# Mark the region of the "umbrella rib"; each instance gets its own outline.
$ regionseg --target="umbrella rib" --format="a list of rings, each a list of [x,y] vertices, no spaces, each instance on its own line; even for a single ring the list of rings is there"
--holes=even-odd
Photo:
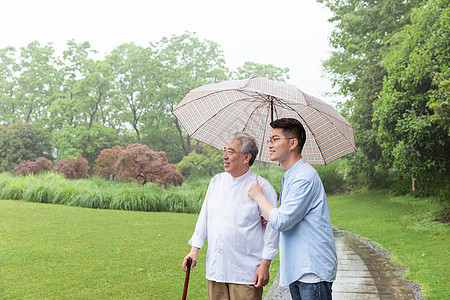
[[[248,96],[249,97],[251,97],[255,100],[252,102],[261,102],[252,112],[250,115],[250,117],[248,118],[243,130],[244,132],[247,127],[251,118],[257,109],[261,108],[262,107],[269,101],[273,98],[277,100],[281,100],[277,98],[276,97],[265,94],[260,93],[256,91],[252,91],[262,98],[255,98],[244,90],[240,90],[240,92]]]
[[[261,102],[251,113],[249,117],[248,119],[247,117],[247,122],[245,124],[243,128],[243,131],[245,131],[245,128],[246,130],[248,123],[249,125],[249,121],[251,120],[251,118],[258,109],[264,106],[264,102]]]

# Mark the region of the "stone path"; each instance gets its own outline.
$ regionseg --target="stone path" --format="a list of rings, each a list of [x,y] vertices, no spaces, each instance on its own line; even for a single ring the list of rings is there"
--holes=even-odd
[[[336,280],[333,284],[333,299],[335,300],[396,299],[422,299],[418,285],[404,280],[400,278],[401,269],[395,267],[389,262],[388,255],[371,243],[360,238],[344,230],[334,229],[335,239],[338,258],[338,268]],[[280,287],[278,284],[278,274],[264,300],[278,300],[291,299],[288,287]]]

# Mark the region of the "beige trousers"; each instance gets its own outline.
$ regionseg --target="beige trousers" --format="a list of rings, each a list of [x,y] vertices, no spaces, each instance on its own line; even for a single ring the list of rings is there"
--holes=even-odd
[[[217,282],[213,281],[207,280],[207,292],[209,300],[261,300],[263,292],[263,287],[256,288],[254,285],[238,284]]]

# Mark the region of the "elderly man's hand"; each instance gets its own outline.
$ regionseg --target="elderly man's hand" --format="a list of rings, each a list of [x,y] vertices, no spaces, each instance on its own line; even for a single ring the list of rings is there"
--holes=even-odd
[[[186,256],[183,261],[182,266],[183,271],[187,272],[187,268],[186,268],[188,261],[189,257],[191,260],[191,264],[190,269],[192,270],[196,265],[198,258],[199,248],[193,247],[192,246],[190,253],[187,255]]]
[[[263,259],[260,265],[256,271],[255,273],[254,280],[254,286],[257,287],[262,287],[268,284],[269,280],[269,269],[271,261],[269,260]]]

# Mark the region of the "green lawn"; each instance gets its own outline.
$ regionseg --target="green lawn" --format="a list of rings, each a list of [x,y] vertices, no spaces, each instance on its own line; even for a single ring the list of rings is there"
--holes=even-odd
[[[2,299],[181,299],[183,290],[185,274],[181,269],[182,258],[189,252],[190,246],[186,243],[194,229],[197,215],[191,214],[136,212],[127,211],[99,210],[60,205],[42,204],[3,200],[0,203],[0,294]],[[191,274],[189,293],[190,299],[206,299],[204,260],[206,251],[201,251],[201,263]]]

